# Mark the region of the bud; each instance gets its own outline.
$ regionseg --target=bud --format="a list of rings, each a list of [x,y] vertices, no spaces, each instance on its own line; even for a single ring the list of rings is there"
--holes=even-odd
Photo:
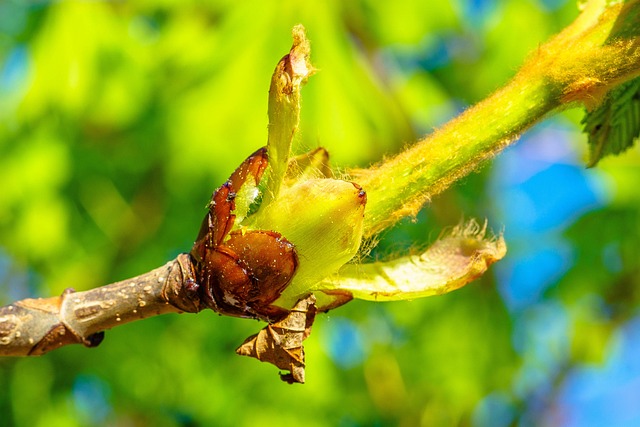
[[[299,262],[295,277],[273,304],[289,310],[301,298],[314,291],[314,287],[323,279],[336,272],[357,254],[362,237],[364,212],[366,201],[366,193],[359,185],[346,181],[331,179],[311,179],[300,181],[289,187],[282,188],[278,198],[247,219],[244,224],[251,229],[272,230],[286,237],[295,247]]]

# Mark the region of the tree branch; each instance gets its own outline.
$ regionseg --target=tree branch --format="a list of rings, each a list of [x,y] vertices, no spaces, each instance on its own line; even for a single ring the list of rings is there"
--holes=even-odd
[[[277,68],[272,84],[287,90],[272,90],[270,100],[269,149],[257,151],[215,192],[193,249],[163,266],[140,276],[84,292],[65,291],[61,296],[43,299],[26,299],[0,308],[0,356],[40,355],[64,345],[78,343],[92,348],[102,341],[103,331],[125,323],[165,313],[196,312],[207,307],[224,314],[268,320],[271,324],[239,352],[292,370],[289,380],[304,382],[304,354],[301,344],[309,333],[315,312],[341,305],[357,294],[378,296],[377,288],[399,300],[423,293],[425,289],[404,286],[405,282],[418,283],[425,277],[412,277],[432,268],[420,259],[402,260],[398,263],[373,266],[361,271],[341,270],[357,252],[363,236],[368,237],[388,227],[402,217],[415,214],[430,197],[439,192],[511,143],[520,133],[550,113],[580,102],[592,108],[615,86],[640,74],[640,0],[633,0],[612,6],[601,0],[592,0],[576,22],[535,52],[510,83],[483,102],[469,110],[411,148],[376,167],[352,173],[357,183],[302,173],[293,177],[287,176],[289,148],[298,123],[300,85],[313,70],[307,61],[309,48],[302,27],[294,28],[294,47]],[[450,251],[476,269],[461,270],[464,280],[451,280],[453,288],[483,272],[489,264],[505,255],[499,238],[486,259],[475,253],[486,243],[474,235],[460,238]],[[351,280],[350,285],[330,284],[331,293],[323,292],[322,281],[331,276]],[[386,274],[388,280],[376,287],[368,285]],[[269,165],[266,195],[261,177]],[[373,272],[363,287],[362,273]],[[413,263],[415,268],[409,272],[405,267]]]
[[[29,299],[25,299],[0,308],[0,356],[25,356],[40,355],[68,344],[82,344],[88,347],[96,347],[102,340],[104,331],[129,322],[167,313],[198,312],[201,306],[197,292],[189,292],[190,284],[195,282],[191,257],[187,254],[181,254],[177,258],[158,268],[136,277],[79,293],[69,288],[59,297]]]

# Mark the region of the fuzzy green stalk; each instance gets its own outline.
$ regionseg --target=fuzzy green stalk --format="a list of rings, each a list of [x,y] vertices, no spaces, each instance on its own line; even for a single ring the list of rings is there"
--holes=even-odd
[[[353,171],[351,177],[367,191],[368,202],[365,214],[364,236],[371,236],[390,226],[403,217],[415,215],[424,203],[457,180],[473,171],[517,139],[521,133],[551,113],[579,103],[591,108],[599,103],[611,88],[640,74],[640,0],[609,6],[603,0],[595,0],[589,2],[575,22],[532,54],[523,67],[506,86],[399,155],[373,168]]]

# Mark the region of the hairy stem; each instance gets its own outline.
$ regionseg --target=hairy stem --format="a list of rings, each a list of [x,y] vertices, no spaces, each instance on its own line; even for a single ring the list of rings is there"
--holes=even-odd
[[[456,181],[471,172],[517,139],[520,134],[552,112],[580,103],[590,106],[599,103],[610,89],[640,74],[640,22],[638,0],[606,8],[599,0],[590,2],[587,8],[574,23],[534,53],[516,75],[506,86],[399,155],[373,168],[353,171],[352,176],[367,192],[369,200],[365,216],[365,236],[376,234],[406,216],[415,215],[424,203]]]
[[[459,117],[406,151],[375,168],[354,172],[354,178],[367,192],[369,202],[365,215],[365,235],[369,236],[378,233],[403,217],[414,215],[434,195],[439,193],[454,182],[475,169],[509,144],[538,118],[543,116],[557,105],[555,94],[541,81],[533,82],[517,79],[509,85],[483,102],[468,110]],[[504,99],[512,99],[506,105]]]

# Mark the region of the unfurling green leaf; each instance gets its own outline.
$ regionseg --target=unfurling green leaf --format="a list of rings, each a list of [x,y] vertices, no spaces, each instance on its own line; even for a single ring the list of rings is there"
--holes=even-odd
[[[613,89],[599,106],[586,114],[582,122],[585,126],[583,131],[588,133],[588,141],[590,148],[589,166],[595,166],[599,160],[608,155],[612,154],[616,155],[631,147],[640,136],[640,77],[636,78]]]
[[[332,276],[321,284],[321,289],[330,293],[336,291],[349,292],[355,298],[378,301],[406,300],[442,294],[460,288],[483,274],[491,264],[503,258],[506,253],[506,245],[502,236],[487,237],[486,224],[481,228],[474,220],[456,227],[450,234],[440,239],[421,254],[402,257],[386,262],[379,262],[358,265],[354,264],[345,265],[337,275]],[[321,300],[317,304],[321,308]]]

